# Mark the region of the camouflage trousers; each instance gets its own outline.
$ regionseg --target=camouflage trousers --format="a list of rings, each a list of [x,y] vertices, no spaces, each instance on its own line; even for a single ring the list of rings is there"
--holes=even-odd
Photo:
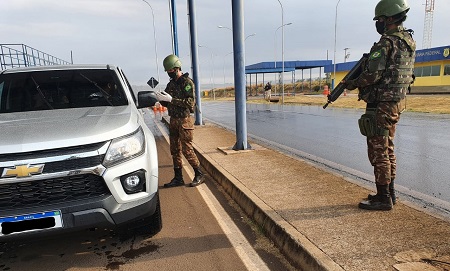
[[[170,151],[172,156],[174,168],[182,168],[182,153],[193,168],[198,168],[200,165],[199,161],[194,151],[192,143],[193,139],[194,125],[191,117],[181,118],[172,118],[171,116],[169,125],[170,145]]]
[[[371,164],[374,168],[375,182],[380,185],[385,185],[390,183],[396,176],[396,157],[394,153],[394,138],[396,129],[396,125],[400,118],[401,108],[401,103],[397,102],[379,102],[376,107],[376,124],[379,131],[384,131],[386,135],[378,135],[367,138],[368,156]]]

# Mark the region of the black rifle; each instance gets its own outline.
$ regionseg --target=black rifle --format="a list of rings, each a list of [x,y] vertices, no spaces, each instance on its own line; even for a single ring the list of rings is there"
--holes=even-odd
[[[369,55],[368,54],[364,54],[363,56],[356,64],[347,74],[343,79],[342,81],[352,80],[355,79],[362,73],[363,69],[362,65],[367,59]],[[343,93],[346,88],[347,84],[345,83],[340,82],[332,92],[327,96],[328,100],[326,104],[323,106],[323,110],[324,109],[331,103],[337,100],[342,93]]]

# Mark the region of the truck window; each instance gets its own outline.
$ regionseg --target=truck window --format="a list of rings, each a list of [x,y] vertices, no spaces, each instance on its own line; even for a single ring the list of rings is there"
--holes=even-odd
[[[78,70],[38,71],[34,72],[10,73],[0,75],[0,81],[2,85],[0,96],[0,113],[31,111],[60,109],[105,106],[120,106],[129,104],[121,84],[113,70],[95,70],[81,69]]]

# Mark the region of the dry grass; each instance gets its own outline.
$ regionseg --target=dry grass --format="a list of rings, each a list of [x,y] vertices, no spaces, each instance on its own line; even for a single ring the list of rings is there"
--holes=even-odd
[[[450,114],[450,95],[408,95],[406,101],[406,105],[407,111],[420,112],[439,114]],[[293,96],[285,96],[284,101],[285,104],[314,105],[318,105],[323,106],[327,100],[324,95],[300,95]],[[329,105],[329,107],[346,108],[365,108],[365,102],[357,100],[357,94],[350,94],[346,96],[342,95],[337,101]],[[247,103],[270,103],[265,101],[261,95],[257,97],[249,97]],[[225,98],[216,98],[216,100],[223,101],[233,101],[235,97],[229,97]],[[212,100],[209,98],[202,98],[202,100]],[[281,104],[281,97],[279,102]]]

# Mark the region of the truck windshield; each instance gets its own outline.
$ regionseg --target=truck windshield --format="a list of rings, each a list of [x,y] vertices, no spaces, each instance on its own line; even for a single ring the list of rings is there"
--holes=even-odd
[[[128,103],[125,93],[114,71],[110,70],[94,70],[83,69],[81,70],[62,70],[23,72],[4,74],[0,74],[0,113],[47,110],[73,108],[106,106],[116,106],[127,105]]]

